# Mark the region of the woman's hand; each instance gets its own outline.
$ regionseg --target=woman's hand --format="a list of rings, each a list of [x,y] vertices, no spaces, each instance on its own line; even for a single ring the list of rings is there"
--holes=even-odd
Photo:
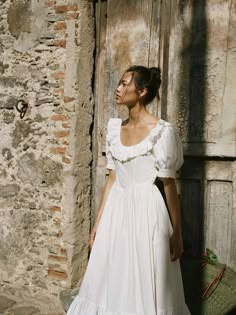
[[[170,247],[171,261],[174,261],[181,257],[181,256],[183,253],[183,242],[181,232],[174,230],[172,236],[170,238]]]
[[[90,234],[90,238],[89,243],[90,251],[92,249],[93,243],[96,235],[97,227],[98,226],[94,226]]]

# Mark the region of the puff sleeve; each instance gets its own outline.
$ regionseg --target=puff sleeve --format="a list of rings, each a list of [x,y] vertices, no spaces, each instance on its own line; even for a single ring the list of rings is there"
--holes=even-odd
[[[183,148],[181,140],[175,128],[169,123],[164,129],[160,137],[154,145],[154,156],[158,174],[156,175],[160,178],[167,178],[165,177],[175,178],[176,172],[182,165],[184,161],[183,158]]]
[[[107,160],[106,169],[110,169],[115,170],[115,167],[112,156],[110,149],[110,122],[109,120],[107,127],[106,144],[106,156]]]

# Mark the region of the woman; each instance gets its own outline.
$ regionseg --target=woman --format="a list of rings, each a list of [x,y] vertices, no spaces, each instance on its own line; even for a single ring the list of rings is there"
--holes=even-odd
[[[181,166],[183,162],[182,144],[178,135],[171,124],[148,113],[145,106],[158,96],[158,91],[161,81],[159,68],[148,68],[141,66],[134,66],[126,70],[119,83],[116,93],[116,105],[127,105],[129,112],[129,118],[124,122],[118,118],[111,118],[108,123],[106,143],[107,167],[110,171],[103,193],[96,220],[90,236],[90,242],[91,252],[87,268],[79,292],[68,311],[68,315],[186,315],[190,314],[185,302],[179,260],[183,251],[183,243],[181,234],[180,211],[175,182],[175,173]],[[164,201],[158,189],[154,183],[157,177],[163,181],[167,204],[170,212],[171,221]]]

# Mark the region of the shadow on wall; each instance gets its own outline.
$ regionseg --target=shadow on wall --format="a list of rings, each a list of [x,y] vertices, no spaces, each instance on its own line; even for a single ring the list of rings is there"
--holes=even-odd
[[[203,278],[203,271],[201,267],[200,256],[204,250],[203,248],[204,228],[204,181],[205,173],[204,152],[204,138],[205,98],[207,50],[207,32],[206,5],[205,0],[192,0],[191,7],[188,0],[180,1],[179,10],[180,17],[183,21],[186,8],[191,8],[192,12],[191,29],[187,28],[182,31],[182,43],[185,44],[180,56],[180,63],[179,86],[177,93],[179,98],[177,103],[183,108],[178,108],[179,113],[184,112],[184,125],[185,141],[187,144],[187,151],[192,142],[197,142],[203,153],[201,158],[188,156],[185,157],[185,162],[188,179],[181,180],[182,191],[185,196],[182,199],[182,203],[181,208],[186,210],[183,220],[187,219],[188,222],[182,222],[185,229],[184,242],[185,250],[191,248],[194,252],[196,259],[194,262],[184,261],[181,263],[183,278],[185,289],[186,301],[190,309],[192,315],[199,315],[203,312],[202,308],[201,293]],[[201,176],[202,180],[198,180],[194,179],[194,172],[197,168]]]

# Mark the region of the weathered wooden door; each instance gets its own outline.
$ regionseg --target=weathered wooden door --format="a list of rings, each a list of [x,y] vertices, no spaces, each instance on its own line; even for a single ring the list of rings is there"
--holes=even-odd
[[[198,255],[206,246],[214,250],[221,260],[236,269],[236,248],[235,171],[235,110],[236,90],[232,82],[236,82],[235,69],[235,18],[234,9],[230,1],[219,2],[209,1],[207,6],[205,1],[149,0],[109,0],[96,2],[96,27],[97,31],[95,85],[94,150],[94,214],[98,205],[105,179],[105,138],[107,121],[111,117],[118,116],[125,119],[127,113],[123,110],[118,112],[114,100],[114,95],[117,83],[124,70],[132,64],[140,64],[152,66],[160,65],[162,72],[161,100],[159,104],[154,103],[149,106],[149,111],[173,123],[177,128],[184,143],[185,155],[185,163],[177,182],[180,195],[185,245]]]

